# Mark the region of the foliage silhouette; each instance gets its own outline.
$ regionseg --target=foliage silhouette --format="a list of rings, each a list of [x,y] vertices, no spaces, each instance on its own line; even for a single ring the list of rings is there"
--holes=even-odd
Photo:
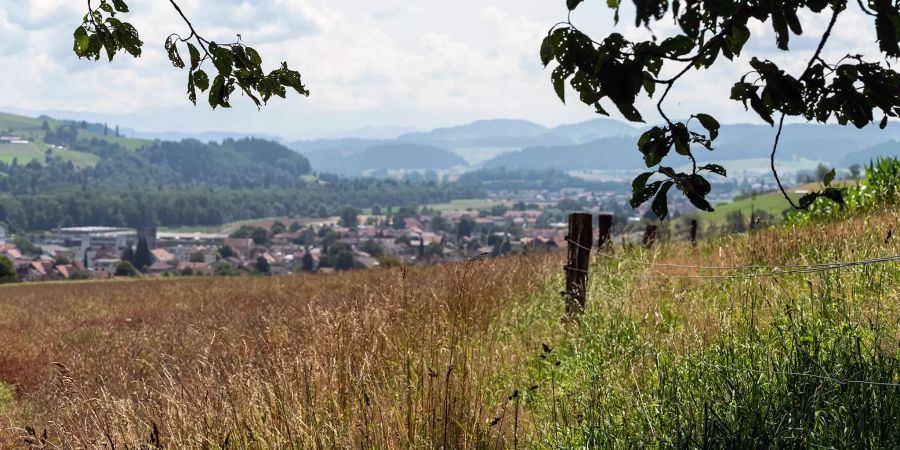
[[[804,10],[814,14],[831,14],[827,26],[801,75],[791,75],[773,62],[752,57],[750,61],[751,70],[733,85],[731,96],[778,130],[771,154],[771,169],[783,194],[784,190],[775,166],[775,157],[785,117],[792,116],[824,123],[833,118],[842,125],[850,123],[859,128],[872,124],[880,111],[880,127],[885,128],[889,117],[900,117],[900,75],[890,67],[886,59],[900,57],[900,11],[894,2],[883,0],[858,1],[858,7],[874,20],[874,31],[883,57],[873,61],[852,53],[830,63],[821,55],[840,15],[848,6],[847,0],[816,0],[759,2],[748,0],[635,0],[634,26],[650,29],[657,22],[671,18],[678,26],[677,33],[662,40],[631,41],[615,31],[596,42],[572,23],[572,14],[584,0],[567,0],[568,18],[552,27],[541,44],[540,57],[545,67],[556,61],[550,81],[563,102],[567,80],[583,103],[593,106],[599,114],[608,115],[606,101],[610,101],[627,120],[643,123],[643,115],[634,104],[642,92],[651,97],[661,88],[656,107],[664,123],[651,128],[640,137],[637,146],[649,171],[634,179],[631,205],[636,207],[652,199],[652,210],[662,219],[668,215],[666,195],[674,186],[700,210],[713,210],[706,198],[712,187],[705,177],[709,173],[726,176],[725,168],[714,163],[698,167],[694,151],[698,148],[712,149],[719,132],[719,122],[708,114],[696,113],[685,122],[674,121],[665,113],[664,101],[676,83],[691,69],[703,70],[711,68],[721,56],[729,60],[740,55],[751,35],[750,21],[770,22],[774,29],[777,48],[788,51],[791,34],[800,35],[804,32],[797,14]],[[785,192],[785,197],[796,208],[805,209],[821,196],[843,205],[843,192],[826,181],[824,190],[814,192],[795,203]],[[691,161],[691,172],[679,173],[665,163],[672,150]],[[622,3],[618,0],[608,0],[607,4],[614,12],[617,24]],[[662,68],[677,65],[675,76],[660,79]]]

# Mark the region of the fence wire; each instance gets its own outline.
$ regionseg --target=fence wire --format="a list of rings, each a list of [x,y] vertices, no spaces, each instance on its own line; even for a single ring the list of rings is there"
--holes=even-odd
[[[698,270],[737,271],[756,270],[757,272],[734,274],[670,274],[659,272],[653,274],[637,275],[643,278],[709,279],[716,280],[743,279],[798,274],[817,273],[875,264],[900,261],[900,255],[889,256],[852,261],[822,263],[818,264],[752,265],[719,266],[707,265],[696,265],[661,263],[614,255],[610,252],[603,252],[600,257],[626,262],[631,262],[643,265],[649,268],[660,267]],[[570,239],[566,239],[568,243],[586,251],[593,250]]]

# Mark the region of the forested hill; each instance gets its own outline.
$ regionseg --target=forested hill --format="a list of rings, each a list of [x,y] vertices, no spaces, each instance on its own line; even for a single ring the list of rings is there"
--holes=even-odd
[[[134,152],[117,152],[99,162],[90,175],[100,183],[125,186],[137,182],[143,185],[160,185],[164,186],[195,185],[224,186],[238,188],[280,186],[284,187],[295,186],[301,181],[301,177],[310,173],[310,164],[306,158],[274,142],[258,139],[245,139],[237,140],[225,139],[222,144],[212,143],[207,144],[194,140],[184,140],[180,142],[158,142]]]
[[[190,139],[177,142],[137,140],[121,136],[117,128],[84,122],[62,121],[44,117],[32,118],[0,113],[0,134],[17,138],[17,143],[0,143],[0,191],[16,194],[34,194],[89,187],[106,188],[114,187],[138,190],[193,186],[210,186],[236,188],[296,187],[303,183],[303,176],[311,173],[310,163],[305,157],[273,141],[251,138],[208,143]]]

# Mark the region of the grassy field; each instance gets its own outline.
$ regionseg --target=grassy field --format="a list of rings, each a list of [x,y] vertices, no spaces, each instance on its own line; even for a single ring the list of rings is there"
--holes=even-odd
[[[0,112],[0,132],[9,132],[28,139],[31,144],[0,145],[0,160],[8,163],[17,158],[20,164],[25,164],[33,160],[43,163],[45,158],[45,152],[49,146],[43,141],[44,133],[42,129],[43,120]],[[107,135],[108,136],[81,129],[78,132],[78,138],[89,140],[94,138],[122,145],[125,149],[136,150],[150,143],[152,141]],[[53,152],[58,156],[66,160],[70,160],[77,166],[81,167],[94,166],[99,160],[98,156],[88,153],[66,149],[54,149]],[[54,129],[65,122],[48,118],[47,123],[50,128]]]
[[[508,202],[499,201],[484,199],[463,199],[459,200],[453,200],[449,202],[429,205],[429,208],[439,211],[462,210],[468,210],[489,209],[494,206],[501,205],[505,205],[509,206]]]
[[[593,261],[586,314],[576,321],[563,321],[561,255],[535,255],[422,268],[376,270],[319,276],[27,285],[0,288],[0,353],[0,447],[21,446],[27,439],[66,443],[68,448],[646,448],[898,448],[900,434],[900,266],[893,262],[806,273],[773,273],[775,266],[858,260],[900,253],[900,241],[884,238],[900,218],[898,209],[861,215],[840,223],[784,227],[704,242],[695,248],[680,242],[664,243],[652,251],[626,246]],[[741,267],[725,270],[682,266]]]
[[[8,144],[0,145],[0,161],[10,164],[15,159],[20,164],[24,165],[34,160],[43,163],[45,159],[46,146],[34,142],[27,144]],[[64,159],[72,161],[75,166],[80,167],[92,167],[96,165],[99,160],[98,156],[88,153],[64,149],[54,149],[52,153]]]

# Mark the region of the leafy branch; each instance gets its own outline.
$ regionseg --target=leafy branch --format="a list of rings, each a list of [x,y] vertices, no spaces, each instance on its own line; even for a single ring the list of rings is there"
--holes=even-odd
[[[551,27],[541,46],[542,64],[558,63],[551,74],[551,83],[564,103],[566,82],[577,92],[582,102],[593,106],[599,114],[609,115],[600,102],[610,100],[628,121],[643,122],[642,114],[634,106],[637,96],[643,93],[652,98],[657,87],[665,87],[655,106],[664,123],[649,129],[639,139],[637,145],[647,167],[656,169],[634,179],[632,205],[636,207],[653,198],[653,211],[662,219],[668,214],[666,195],[674,185],[700,210],[713,210],[706,199],[711,190],[703,172],[726,176],[724,168],[715,164],[698,167],[693,146],[711,150],[720,128],[715,118],[706,114],[695,114],[686,122],[675,122],[665,113],[664,102],[678,81],[692,69],[701,70],[711,68],[720,55],[729,60],[740,54],[751,35],[748,21],[770,22],[775,32],[777,48],[788,51],[791,34],[800,35],[804,32],[797,14],[803,8],[817,15],[831,5],[832,18],[801,78],[793,78],[772,62],[751,58],[752,70],[731,88],[731,98],[739,101],[774,127],[773,113],[782,113],[772,153],[772,169],[781,190],[795,208],[804,208],[820,197],[842,203],[841,190],[829,187],[805,197],[797,205],[786,193],[777,173],[774,162],[785,116],[800,116],[823,123],[833,117],[842,125],[849,122],[860,128],[874,121],[873,110],[880,109],[884,114],[880,126],[885,127],[889,118],[900,116],[900,76],[887,65],[865,62],[860,55],[848,55],[832,65],[823,60],[821,53],[835,26],[838,14],[846,8],[846,0],[776,0],[769,2],[722,0],[691,0],[671,2],[664,0],[635,0],[635,25],[651,30],[650,23],[671,16],[680,28],[680,32],[659,42],[654,34],[651,40],[631,42],[618,33],[611,33],[598,42],[581,32],[571,21],[572,13],[584,0],[567,0],[568,19]],[[888,57],[900,57],[900,13],[890,0],[857,0],[860,8],[875,19],[874,27],[882,52]],[[663,163],[673,149],[691,162],[691,173],[676,173]],[[662,66],[673,63],[682,64],[671,78],[659,79]],[[608,0],[607,5],[615,11],[615,23],[619,21],[620,0]],[[704,132],[700,134],[688,126],[696,118]]]
[[[302,83],[300,72],[288,68],[287,62],[282,62],[278,68],[266,73],[262,69],[263,60],[255,49],[243,44],[239,34],[237,42],[222,44],[211,41],[201,36],[176,2],[168,0],[188,27],[190,34],[185,38],[175,32],[166,38],[164,47],[173,66],[180,69],[188,68],[187,96],[190,101],[196,105],[197,91],[208,92],[208,102],[213,109],[220,106],[226,108],[231,107],[230,96],[239,88],[259,108],[274,96],[285,98],[290,87],[301,95],[308,96],[309,92]],[[117,14],[128,13],[129,9],[124,0],[101,0],[97,9],[93,8],[91,0],[87,0],[88,13],[84,16],[82,25],[75,29],[73,50],[79,58],[99,59],[104,52],[111,62],[115,55],[123,50],[135,57],[140,57],[143,44],[135,27],[118,19]],[[215,70],[213,78],[202,68],[210,60]],[[187,50],[188,65],[179,51],[179,47]]]

